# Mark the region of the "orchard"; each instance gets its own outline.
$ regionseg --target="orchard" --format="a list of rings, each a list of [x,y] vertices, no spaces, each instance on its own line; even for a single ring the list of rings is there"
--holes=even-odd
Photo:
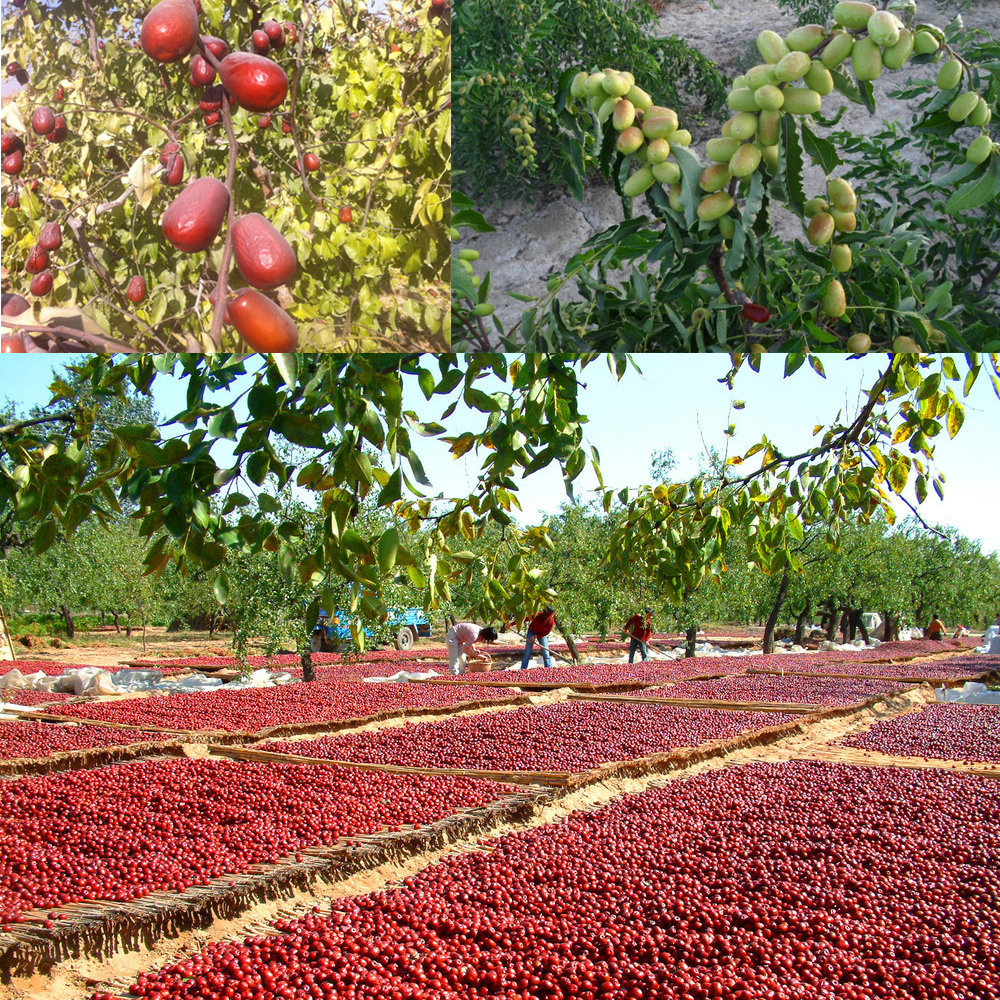
[[[340,351],[349,347],[385,350],[403,344],[445,345],[447,340],[449,162],[449,11],[426,0],[395,0],[378,13],[338,0],[288,0],[268,5],[182,0],[108,5],[28,1],[4,4],[3,53],[8,73],[22,85],[3,108],[3,351]]]
[[[1000,88],[996,68],[997,41],[964,31],[960,17],[944,28],[923,19],[916,0],[887,0],[882,5],[845,0],[828,4],[787,3],[806,14],[830,11],[824,23],[803,23],[789,31],[762,30],[752,40],[756,62],[730,80],[720,131],[665,105],[659,94],[669,85],[626,64],[567,68],[547,94],[538,95],[527,73],[509,87],[484,87],[487,54],[478,51],[457,89],[474,108],[457,128],[472,131],[473,114],[509,110],[498,144],[508,171],[530,177],[544,167],[584,202],[583,178],[597,171],[620,195],[625,221],[595,234],[571,260],[538,262],[550,275],[544,295],[510,294],[529,303],[515,324],[496,317],[496,283],[477,273],[478,248],[456,250],[454,309],[461,342],[483,348],[495,342],[551,349],[586,345],[601,350],[848,352],[995,348],[1000,320],[996,296],[1000,154],[993,117]],[[837,129],[847,101],[880,115],[874,82],[892,77],[921,103],[913,133],[887,137],[902,162],[895,176],[876,142],[864,143]],[[487,209],[462,194],[451,237],[491,231]],[[773,233],[778,208],[797,216],[802,226],[782,242]],[[487,31],[474,1],[465,28],[471,34]],[[552,150],[557,133],[561,162]],[[952,248],[939,243],[951,233]]]

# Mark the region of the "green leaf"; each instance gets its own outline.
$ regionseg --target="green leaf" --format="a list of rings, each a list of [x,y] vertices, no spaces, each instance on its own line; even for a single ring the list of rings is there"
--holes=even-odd
[[[213,584],[213,593],[217,602],[224,607],[228,602],[230,586],[227,574],[223,571],[217,575]]]
[[[944,211],[949,214],[954,214],[975,209],[987,204],[1000,196],[1000,156],[992,156],[987,169],[975,180],[957,189],[945,203]]]
[[[294,353],[280,353],[278,354],[272,354],[272,358],[286,386],[293,389],[297,383],[298,373],[298,359],[299,355]]]
[[[378,506],[383,507],[387,507],[399,501],[402,496],[402,470],[397,468],[392,474],[386,484],[380,492],[376,501]]]
[[[40,527],[35,535],[33,543],[33,550],[36,555],[40,555],[50,548],[56,539],[58,531],[58,526],[54,520],[48,518]]]

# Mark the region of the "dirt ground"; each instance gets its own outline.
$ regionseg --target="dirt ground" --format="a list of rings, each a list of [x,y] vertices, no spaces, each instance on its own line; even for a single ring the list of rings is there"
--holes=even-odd
[[[517,322],[527,305],[507,296],[506,292],[544,296],[548,277],[559,270],[592,236],[624,220],[620,200],[612,188],[600,182],[589,187],[581,204],[563,190],[550,190],[532,203],[512,198],[499,204],[477,206],[497,231],[463,239],[463,245],[481,251],[476,273],[492,272],[491,299],[505,328]],[[713,59],[730,79],[759,60],[753,41],[765,27],[785,33],[795,26],[795,18],[786,15],[775,0],[672,0],[663,6],[655,37],[679,36]],[[824,100],[823,115],[833,117],[843,105],[847,110],[838,127],[858,135],[873,135],[881,131],[883,119],[910,123],[917,103],[891,98],[889,92],[904,87],[909,73],[905,72],[887,73],[875,83],[877,114],[871,117],[865,108],[850,103],[836,91]],[[965,25],[984,29],[994,37],[1000,36],[1000,0],[977,0],[964,14]],[[957,8],[953,1],[918,0],[918,18],[943,26],[949,23]],[[771,218],[776,235],[786,239],[803,234],[799,219],[779,207]],[[812,194],[819,190],[825,178],[822,171],[807,158],[805,162],[805,185]],[[705,163],[704,144],[718,129],[722,122],[696,136],[692,147]],[[578,298],[574,286],[565,288],[559,296],[566,301]],[[683,121],[685,110],[677,108]]]

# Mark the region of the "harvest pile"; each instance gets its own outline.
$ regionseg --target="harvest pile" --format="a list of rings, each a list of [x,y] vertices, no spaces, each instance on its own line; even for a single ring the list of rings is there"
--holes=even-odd
[[[20,722],[0,722],[0,760],[43,758],[53,753],[107,746],[116,746],[149,741],[155,742],[174,738],[169,735],[82,725],[64,726],[24,721]]]
[[[596,812],[576,812],[561,823],[502,837],[491,852],[454,855],[385,893],[336,900],[334,913],[274,924],[280,934],[212,944],[199,954],[138,980],[138,992],[151,1000],[213,996],[438,1000],[483,997],[600,1000],[789,1000],[936,997],[993,1000],[1000,989],[1000,872],[985,860],[1000,854],[1000,782],[951,774],[795,762],[724,769],[617,800]]]
[[[972,762],[1000,762],[1000,705],[935,704],[926,706],[919,711],[879,722],[869,731],[844,738],[841,742],[845,745],[897,756],[915,756]]]
[[[824,678],[766,675],[750,675],[706,681],[684,681],[661,689],[656,693],[665,697],[678,698],[818,704],[832,706],[841,706],[855,704],[876,696],[885,696],[907,689],[905,684],[866,679]]]
[[[60,707],[60,715],[138,725],[158,725],[181,730],[222,730],[230,732],[253,732],[273,726],[353,719],[411,709],[453,706],[472,700],[506,701],[518,693],[505,688],[472,689],[462,686],[403,684],[370,684],[350,681],[317,683],[285,685],[271,688],[209,691],[130,699],[115,703],[103,702]]]
[[[610,761],[625,760],[727,738],[789,721],[793,716],[770,713],[734,712],[598,702],[575,702],[546,705],[418,724],[359,734],[345,734],[306,742],[266,744],[267,750],[335,759],[390,764],[504,770],[547,770],[579,772]]]
[[[389,774],[349,769],[222,761],[172,760],[134,764],[0,783],[0,925],[17,921],[21,914],[33,908],[56,907],[82,899],[127,901],[158,890],[181,891],[226,873],[237,873],[256,863],[271,863],[306,846],[335,844],[340,838],[436,821],[462,808],[485,805],[512,791],[509,787],[483,781]]]

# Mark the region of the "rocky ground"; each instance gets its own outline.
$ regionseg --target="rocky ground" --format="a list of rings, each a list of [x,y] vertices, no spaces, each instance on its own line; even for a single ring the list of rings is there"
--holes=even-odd
[[[493,206],[479,206],[497,232],[464,239],[462,245],[480,250],[479,274],[492,270],[491,298],[505,327],[513,326],[525,305],[504,293],[544,294],[547,279],[593,235],[623,220],[620,198],[604,184],[590,186],[582,204],[563,191],[553,190],[532,204],[514,198]],[[795,18],[786,15],[774,0],[677,0],[666,4],[657,29],[658,38],[676,34],[713,59],[730,79],[759,60],[753,41],[765,27],[785,33],[795,26]],[[836,92],[824,99],[824,114],[833,116],[843,104],[848,107],[839,127],[859,135],[873,135],[881,131],[883,119],[907,123],[913,120],[916,103],[892,99],[888,94],[906,84],[907,73],[886,73],[875,85],[878,113],[874,117]],[[963,14],[966,24],[1000,36],[1000,0],[977,0]],[[956,13],[956,3],[919,0],[918,17],[944,27]],[[779,208],[772,220],[778,235],[787,238],[802,234],[799,219]],[[822,171],[806,160],[806,188],[818,194],[824,180]],[[704,143],[716,130],[697,137],[694,147],[704,161]],[[566,298],[575,297],[575,288],[563,290]]]

